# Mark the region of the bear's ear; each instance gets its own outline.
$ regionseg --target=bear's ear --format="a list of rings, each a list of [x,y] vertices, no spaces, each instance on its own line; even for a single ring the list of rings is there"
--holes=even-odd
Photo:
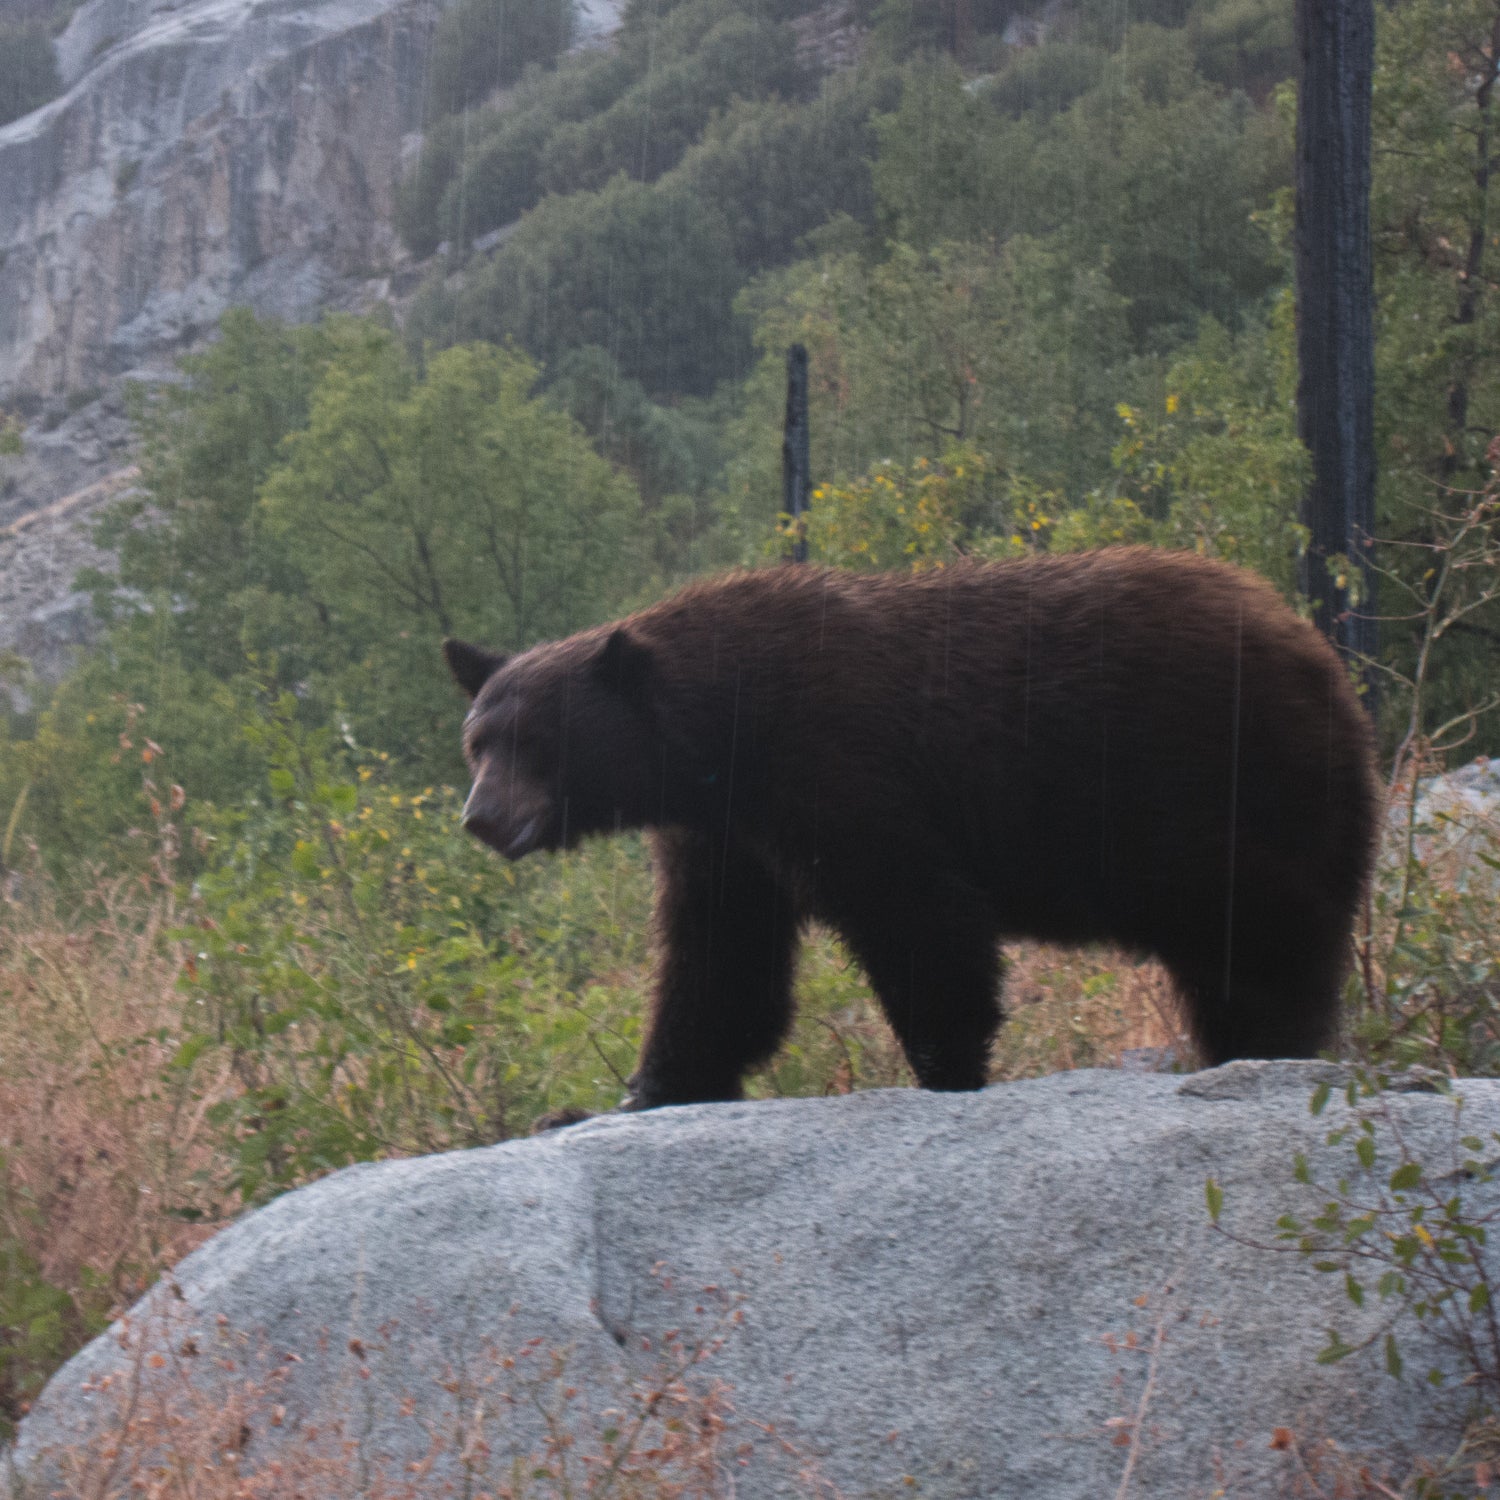
[[[653,657],[651,648],[633,637],[625,627],[617,627],[609,635],[594,661],[595,677],[606,686],[626,697],[637,697],[647,686],[653,667]]]
[[[453,638],[443,640],[443,652],[452,675],[471,699],[475,698],[493,673],[505,664],[506,657],[488,652],[482,648]]]

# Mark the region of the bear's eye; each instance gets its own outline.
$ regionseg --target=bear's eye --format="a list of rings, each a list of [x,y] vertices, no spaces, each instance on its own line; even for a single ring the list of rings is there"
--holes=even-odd
[[[512,740],[516,734],[519,715],[519,703],[515,694],[508,694],[494,702],[474,705],[465,720],[463,733],[465,753],[472,758],[482,753],[487,748]]]

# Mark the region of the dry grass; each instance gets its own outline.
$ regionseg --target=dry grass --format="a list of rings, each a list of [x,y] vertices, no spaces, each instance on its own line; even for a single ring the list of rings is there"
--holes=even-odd
[[[1083,1067],[1116,1067],[1136,1060],[1126,1054],[1139,1053],[1141,1065],[1174,1061],[1187,1068],[1195,1065],[1192,1045],[1180,1021],[1170,981],[1159,964],[1103,946],[1077,950],[1027,942],[1012,947],[1006,987],[1010,1016],[998,1040],[990,1074],[996,1082]]]
[[[731,1439],[733,1410],[726,1387],[700,1371],[738,1327],[737,1310],[726,1300],[699,1335],[667,1334],[645,1374],[625,1380],[603,1400],[570,1370],[569,1357],[532,1338],[507,1348],[486,1344],[463,1368],[434,1370],[430,1390],[409,1393],[372,1426],[362,1383],[380,1384],[382,1351],[402,1338],[400,1327],[388,1324],[372,1344],[350,1337],[346,1347],[324,1335],[316,1356],[325,1370],[321,1416],[289,1412],[300,1356],[271,1349],[263,1338],[199,1316],[180,1298],[166,1296],[116,1330],[123,1363],[86,1386],[101,1429],[93,1438],[34,1455],[31,1473],[44,1472],[47,1500],[436,1500],[444,1496],[475,1500],[705,1500],[725,1494],[725,1477],[754,1463],[784,1470],[794,1491],[827,1500],[834,1494],[813,1463],[775,1431],[750,1421]]]
[[[182,1001],[174,988],[178,959],[162,933],[172,920],[171,896],[133,881],[99,882],[83,910],[68,912],[45,881],[11,879],[0,909],[0,1244],[50,1286],[68,1294],[79,1332],[134,1300],[161,1272],[210,1234],[220,1218],[211,1188],[215,1155],[204,1113],[228,1087],[228,1078],[171,1068]],[[0,1360],[0,1416],[15,1416],[32,1383],[12,1332],[9,1364]]]
[[[237,1083],[212,1047],[189,1068],[175,1066],[188,996],[176,988],[183,952],[166,935],[176,917],[170,888],[146,878],[99,880],[86,901],[67,908],[41,876],[12,877],[0,890],[0,1434],[47,1372],[109,1314],[122,1309],[241,1205],[221,1192],[231,1165],[207,1113],[216,1102],[235,1098]],[[1067,949],[1027,943],[1007,948],[1007,1021],[996,1044],[991,1075],[998,1082],[1074,1068],[1195,1062],[1160,967],[1108,948]],[[910,1084],[910,1073],[863,977],[828,934],[812,934],[797,981],[802,1006],[791,1044],[751,1089],[759,1094],[806,1095]],[[6,1303],[7,1256],[18,1254],[22,1270],[68,1295],[69,1326],[19,1354]],[[1482,903],[1471,893],[1444,895],[1444,933],[1461,957],[1476,945],[1493,957],[1493,904],[1482,927],[1473,926]],[[620,1007],[633,1015],[644,1006],[644,964],[617,974]],[[1399,997],[1404,1015],[1434,1006],[1435,980]],[[1445,893],[1462,883],[1446,865],[1447,846],[1432,860]],[[1390,947],[1391,908],[1371,947]],[[1482,849],[1500,851],[1500,837],[1490,822]]]

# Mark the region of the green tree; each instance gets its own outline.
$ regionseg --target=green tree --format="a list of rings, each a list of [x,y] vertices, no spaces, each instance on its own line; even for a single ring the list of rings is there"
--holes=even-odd
[[[566,49],[573,32],[573,6],[570,0],[460,0],[443,12],[434,33],[429,63],[428,106],[436,119],[478,106],[494,89],[515,82],[531,63],[550,64]]]
[[[817,99],[794,106],[778,100],[736,104],[713,122],[665,181],[684,188],[719,215],[727,226],[737,264],[748,274],[783,265],[793,260],[802,237],[841,215],[867,226],[873,225],[875,205],[871,166],[877,144],[871,121],[877,111],[893,108],[899,97],[900,76],[893,68],[872,68],[828,77]]]
[[[1116,492],[1153,524],[1152,540],[1245,564],[1273,580],[1290,599],[1296,592],[1295,563],[1305,544],[1305,532],[1296,519],[1309,461],[1296,433],[1292,299],[1284,296],[1269,327],[1252,323],[1236,337],[1212,321],[1204,323],[1195,342],[1172,359],[1149,405],[1121,405],[1122,438],[1115,448]]]
[[[1500,7],[1491,0],[1414,0],[1379,14],[1372,108],[1373,151],[1372,222],[1376,280],[1376,423],[1379,448],[1378,531],[1400,545],[1382,551],[1382,562],[1399,576],[1391,598],[1425,593],[1425,577],[1445,556],[1443,517],[1489,487],[1500,429],[1500,306],[1494,294],[1495,88],[1500,75]],[[1500,608],[1489,602],[1465,613],[1465,601],[1481,601],[1489,582],[1484,570],[1464,568],[1447,580],[1449,603],[1459,614],[1430,655],[1423,643],[1423,619],[1391,620],[1384,628],[1387,655],[1410,678],[1422,653],[1434,723],[1489,701],[1500,660]],[[1493,748],[1498,730],[1492,713],[1477,743]]]
[[[559,126],[548,141],[541,163],[541,185],[554,193],[601,188],[618,172],[649,183],[668,170],[697,139],[714,114],[737,98],[794,97],[807,92],[808,76],[796,59],[795,37],[790,28],[732,12],[705,34],[689,54],[660,62],[644,70],[636,83],[605,110],[589,118]]]
[[[936,458],[954,444],[982,451],[996,474],[1023,475],[1041,487],[1080,491],[1107,475],[1127,337],[1123,304],[1100,269],[1081,264],[1050,243],[1018,236],[1002,246],[955,242],[924,250],[897,244],[880,264],[848,252],[806,262],[755,285],[743,304],[756,313],[756,343],[762,354],[733,431],[728,488],[744,516],[772,517],[780,507],[779,450],[765,435],[779,432],[785,348],[796,341],[809,348],[814,475],[839,481],[863,474],[884,459],[906,466],[919,457]]]
[[[445,239],[461,250],[474,238],[512,221],[541,198],[540,163],[547,141],[561,122],[589,117],[606,108],[635,78],[630,62],[617,51],[592,51],[563,59],[555,69],[530,68],[510,92],[503,108],[474,110],[435,120],[426,132],[416,166],[398,185],[395,222],[404,243],[416,256],[429,256]]]
[[[1014,114],[1005,88],[971,92],[958,70],[939,62],[911,73],[900,109],[880,122],[881,147],[874,174],[883,220],[892,236],[920,246],[951,239],[1004,241],[1019,233],[1053,238],[1083,265],[1104,265],[1113,288],[1129,302],[1131,330],[1142,349],[1166,349],[1190,336],[1205,313],[1231,325],[1259,304],[1280,277],[1279,256],[1251,219],[1289,179],[1290,153],[1284,125],[1241,93],[1226,94],[1197,78],[1186,39],[1141,27],[1139,42],[1110,60],[1099,83],[1054,115]]]
[[[96,539],[119,554],[116,573],[86,575],[101,615],[108,620],[143,614],[156,617],[155,633],[202,669],[225,679],[241,669],[247,652],[277,654],[292,675],[310,666],[304,646],[314,628],[299,560],[263,524],[256,504],[260,488],[280,458],[282,440],[306,421],[310,393],[332,361],[354,357],[363,345],[388,335],[353,319],[331,319],[315,327],[295,328],[234,309],[222,319],[219,340],[209,348],[182,361],[183,380],[138,394],[135,415],[142,438],[138,492],[106,513]]]
[[[264,484],[259,513],[274,536],[301,559],[309,595],[325,625],[328,690],[344,703],[360,740],[409,755],[436,755],[436,766],[452,762],[453,694],[433,656],[442,635],[459,634],[511,650],[603,618],[643,585],[649,525],[633,486],[596,455],[583,432],[564,413],[532,394],[538,369],[519,354],[481,345],[455,347],[433,357],[421,373],[410,365],[393,336],[373,336],[329,366],[311,398],[307,425],[284,442],[285,459]]]
[[[682,186],[649,186],[620,175],[599,191],[545,199],[459,292],[454,312],[429,314],[429,326],[456,330],[458,337],[516,341],[543,364],[550,364],[566,351],[586,344],[604,347],[618,360],[621,370],[654,393],[708,394],[717,380],[742,368],[748,354],[744,328],[733,312],[733,299],[743,280],[727,226],[720,215]]]

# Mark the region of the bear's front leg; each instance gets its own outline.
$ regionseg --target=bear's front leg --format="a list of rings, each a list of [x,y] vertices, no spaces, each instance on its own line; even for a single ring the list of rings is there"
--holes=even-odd
[[[980,1089],[987,1083],[990,1047],[1001,1020],[999,993],[1001,965],[993,923],[980,894],[932,870],[924,880],[915,865],[899,888],[887,884],[894,861],[868,867],[877,872],[866,888],[844,892],[834,916],[835,925],[864,971],[921,1087],[955,1091]]]
[[[731,837],[712,837],[683,827],[654,832],[656,976],[654,998],[628,1109],[741,1098],[743,1075],[775,1054],[789,1027],[792,1014],[791,987],[799,920],[792,901],[757,858]]]

